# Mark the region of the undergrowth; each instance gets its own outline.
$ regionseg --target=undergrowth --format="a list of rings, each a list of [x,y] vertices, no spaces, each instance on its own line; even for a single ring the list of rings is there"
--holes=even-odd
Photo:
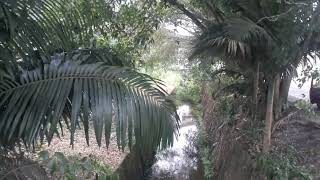
[[[314,106],[309,102],[301,99],[297,101],[296,101],[294,105],[296,107],[302,110],[303,110],[311,115],[316,115]]]
[[[204,172],[204,177],[207,179],[212,179],[214,176],[214,167],[212,154],[213,146],[208,140],[208,136],[202,126],[198,125],[199,132],[198,133],[197,143],[199,148],[199,155],[203,166]]]
[[[258,157],[257,166],[258,170],[260,171],[267,176],[268,180],[290,180],[294,179],[305,180],[312,180],[311,175],[305,170],[297,165],[294,157],[287,154],[280,154],[272,153],[268,155],[261,155]]]
[[[100,180],[114,180],[118,179],[113,173],[111,167],[102,163],[93,157],[80,158],[76,156],[70,156],[66,157],[63,153],[59,152],[55,152],[51,157],[48,151],[42,151],[38,154],[40,163],[44,165],[48,170],[52,176],[59,179],[74,180],[81,178],[79,177],[86,179],[90,179],[94,178]]]

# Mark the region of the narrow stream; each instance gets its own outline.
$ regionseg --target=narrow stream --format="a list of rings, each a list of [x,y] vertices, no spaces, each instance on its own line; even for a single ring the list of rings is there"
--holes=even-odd
[[[175,141],[173,147],[167,149],[162,151],[158,152],[156,156],[156,162],[152,167],[152,171],[151,180],[158,180],[162,179],[171,180],[177,180],[198,179],[203,179],[199,177],[200,172],[202,172],[200,168],[198,167],[199,161],[197,157],[197,152],[196,148],[193,143],[193,139],[197,131],[197,128],[194,122],[190,113],[190,107],[187,105],[179,106],[178,113],[182,121],[180,130],[179,131],[180,135]]]

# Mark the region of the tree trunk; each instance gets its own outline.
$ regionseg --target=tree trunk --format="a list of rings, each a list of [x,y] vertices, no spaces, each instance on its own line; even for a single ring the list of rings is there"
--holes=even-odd
[[[266,108],[265,125],[264,129],[263,146],[263,153],[268,153],[270,149],[271,143],[271,133],[273,117],[273,107],[274,95],[275,79],[273,76],[269,83],[267,97],[267,104]]]
[[[277,74],[275,77],[274,84],[275,82],[274,91],[274,119],[276,120],[280,117],[281,113],[281,109],[282,107],[281,103],[282,103],[280,100],[280,83],[281,81],[280,74]]]
[[[129,154],[126,155],[120,166],[116,171],[117,176],[118,174],[119,180],[128,180],[126,179],[135,180],[141,180],[148,179],[148,177],[151,172],[151,168],[155,160],[155,158],[156,150],[151,150],[147,152],[142,153],[140,149],[135,146],[133,146],[133,147]]]
[[[289,77],[285,77],[281,80],[280,89],[280,96],[281,110],[283,110],[287,108],[288,108],[288,95],[291,82],[292,78],[292,76],[287,76]]]
[[[254,73],[253,80],[253,90],[252,103],[253,105],[252,110],[253,120],[255,121],[257,117],[258,101],[259,84],[259,78],[260,64],[261,63],[257,62],[256,69]]]

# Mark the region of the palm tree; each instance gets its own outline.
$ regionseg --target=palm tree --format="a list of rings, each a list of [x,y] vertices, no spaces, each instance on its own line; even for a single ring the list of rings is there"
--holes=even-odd
[[[284,2],[271,1],[265,0],[261,1],[251,0],[219,1],[208,0],[198,2],[193,5],[198,11],[193,10],[192,5],[187,6],[177,0],[167,0],[167,2],[179,9],[195,23],[202,31],[196,43],[193,55],[197,55],[205,53],[210,56],[219,57],[225,62],[231,62],[245,73],[250,72],[253,78],[254,90],[252,95],[254,104],[253,112],[256,112],[257,103],[257,96],[259,84],[259,79],[267,80],[268,92],[266,106],[264,138],[264,151],[267,152],[270,146],[271,131],[271,127],[273,119],[273,112],[277,118],[286,98],[282,98],[279,102],[280,95],[287,96],[292,75],[292,70],[312,52],[317,51],[309,45],[314,43],[316,32],[314,29],[319,16],[319,6],[314,7],[315,3],[310,1],[306,3]],[[278,104],[275,109],[273,104]],[[260,73],[263,77],[259,78]],[[274,99],[278,101],[273,102]]]
[[[1,53],[0,90],[0,145],[6,147],[11,146],[18,142],[22,141],[28,146],[34,143],[40,135],[47,137],[49,144],[53,136],[58,132],[57,127],[64,121],[71,131],[71,144],[73,144],[76,125],[82,123],[85,131],[87,142],[89,137],[88,130],[92,121],[97,142],[100,147],[103,133],[108,146],[111,130],[114,124],[116,131],[118,146],[124,148],[128,143],[130,148],[135,144],[142,152],[159,147],[163,148],[172,144],[174,135],[179,119],[176,113],[175,105],[163,88],[162,82],[149,76],[138,72],[126,61],[109,48],[95,48],[95,43],[92,41],[97,34],[102,34],[108,24],[104,18],[109,18],[104,13],[110,12],[110,3],[99,0],[89,6],[83,5],[87,1],[64,1],[48,0],[32,1],[19,0],[0,2],[1,10],[1,37],[0,49]]]
[[[272,47],[272,38],[265,30],[247,18],[241,17],[225,17],[223,23],[208,25],[208,30],[202,33],[198,39],[194,48],[191,58],[193,58],[198,55],[206,54],[208,56],[218,57],[227,64],[233,64],[230,66],[237,66],[243,74],[248,73],[253,77],[252,81],[254,86],[252,96],[253,107],[252,111],[254,116],[257,108],[257,104],[258,84],[260,68],[260,63],[267,60],[269,55],[267,49]]]

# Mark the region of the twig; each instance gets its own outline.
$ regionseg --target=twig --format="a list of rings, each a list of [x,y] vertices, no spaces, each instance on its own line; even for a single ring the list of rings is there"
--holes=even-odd
[[[273,22],[277,21],[280,17],[292,11],[293,9],[293,7],[290,8],[290,9],[282,13],[276,15],[270,16],[266,16],[260,19],[255,23],[258,24],[262,21],[266,19]]]
[[[284,1],[286,4],[293,5],[299,5],[308,6],[309,4],[301,2],[290,2],[286,0]]]
[[[297,110],[288,114],[288,115],[282,118],[276,122],[273,126],[272,131],[272,135],[278,127],[282,125],[285,121],[289,119],[293,116],[297,114],[301,109],[300,109],[298,110]]]
[[[259,19],[256,23],[257,24],[266,19],[268,19],[268,20],[273,22],[277,21],[280,17],[292,11],[293,9],[293,7],[290,7],[292,8],[288,8],[290,9],[282,13],[276,15],[263,17],[264,18]],[[289,5],[303,6],[307,6],[310,4],[299,2],[290,2],[286,0],[283,2]]]
[[[17,179],[17,180],[21,180],[20,179],[17,173],[15,172],[13,172],[15,176]]]

